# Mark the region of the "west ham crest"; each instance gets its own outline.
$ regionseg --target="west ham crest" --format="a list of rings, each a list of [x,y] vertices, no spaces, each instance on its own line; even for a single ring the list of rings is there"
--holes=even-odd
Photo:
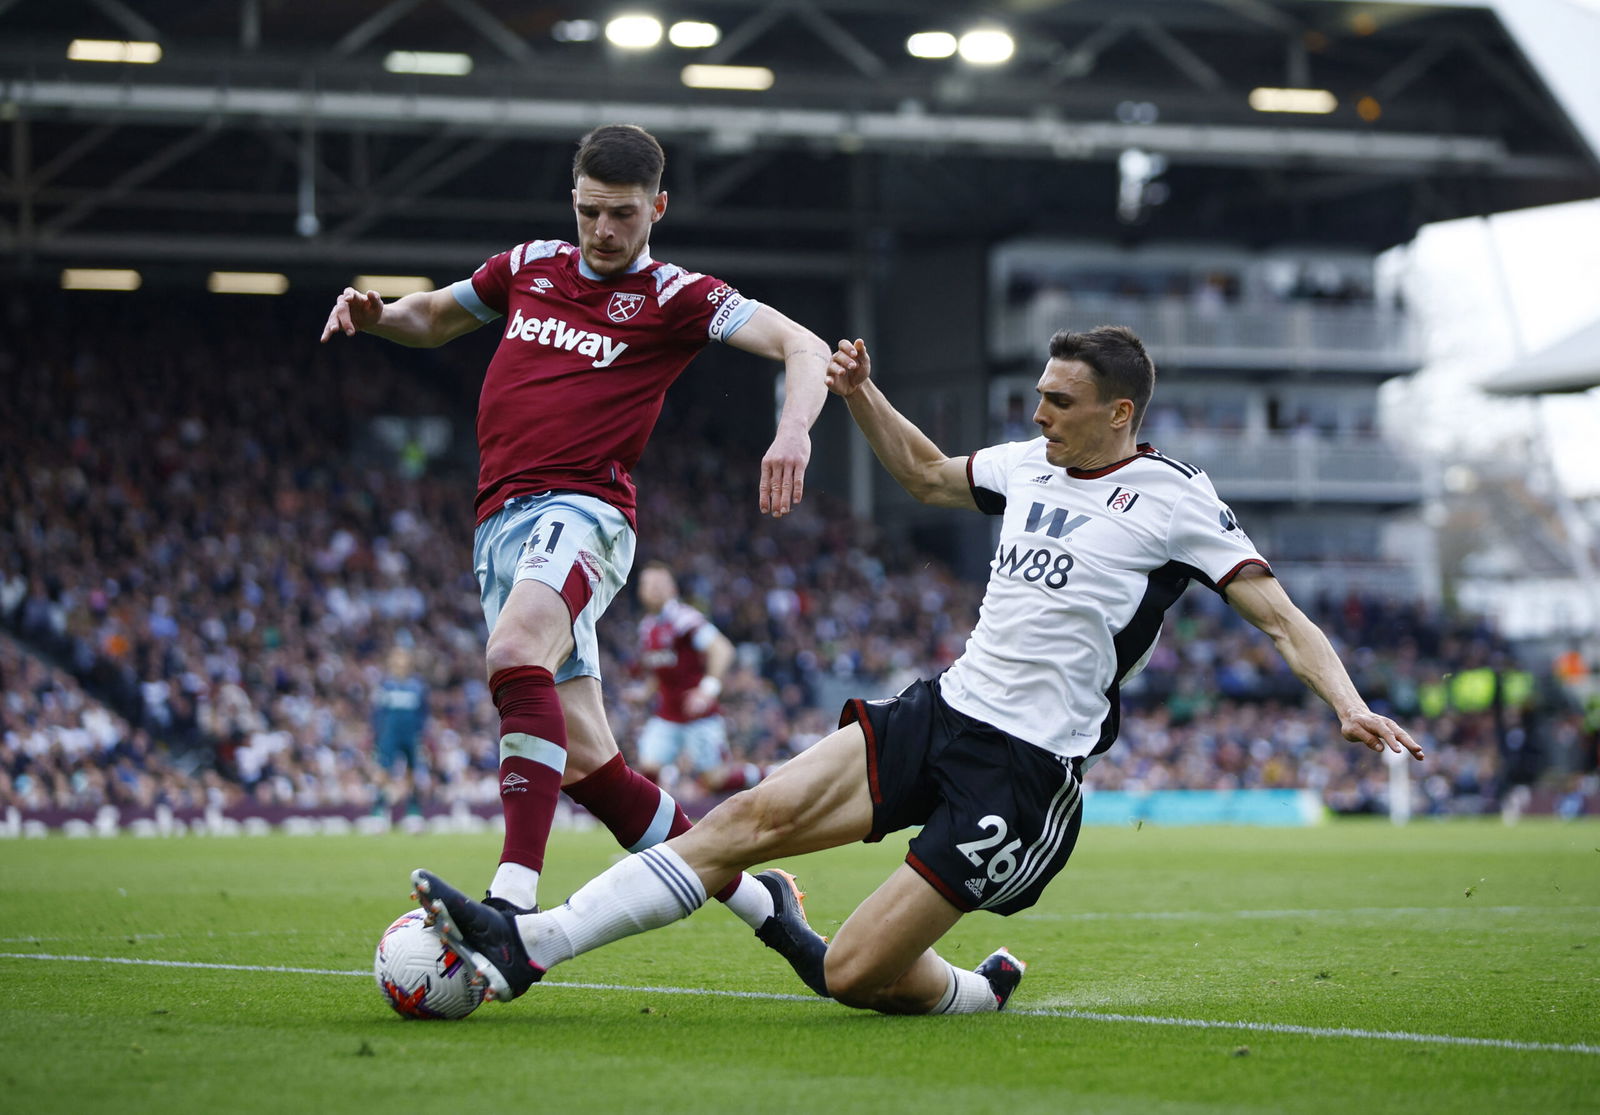
[[[619,292],[612,295],[607,307],[607,314],[609,319],[614,322],[619,323],[629,320],[636,315],[644,303],[645,295]]]

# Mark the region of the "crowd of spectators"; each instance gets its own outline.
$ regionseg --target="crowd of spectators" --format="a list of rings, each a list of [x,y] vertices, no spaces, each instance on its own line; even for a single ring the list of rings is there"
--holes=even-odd
[[[311,329],[288,312],[186,317],[179,344],[169,323],[140,313],[137,299],[106,306],[93,335],[75,331],[55,303],[9,303],[0,386],[0,621],[17,642],[0,640],[0,811],[238,807],[383,810],[392,805],[391,777],[373,761],[371,703],[389,648],[408,646],[430,692],[419,798],[426,808],[497,805],[495,715],[482,678],[483,627],[471,562],[471,464],[445,455],[422,467],[367,436],[374,416],[446,414],[461,434],[470,429],[474,379],[447,367],[392,363],[385,345],[314,346]],[[884,696],[951,663],[975,620],[981,590],[816,493],[784,520],[760,519],[755,509],[756,458],[717,440],[713,419],[670,409],[640,473],[640,558],[667,561],[683,589],[740,648],[722,697],[736,771],[748,782],[831,730],[841,695]],[[1368,752],[1341,742],[1329,712],[1307,698],[1265,641],[1199,588],[1174,614],[1147,671],[1126,689],[1122,740],[1089,777],[1094,788],[1310,786],[1339,811],[1380,809],[1387,775]],[[1410,607],[1351,599],[1315,609],[1367,693],[1414,728],[1431,754],[1422,787],[1427,807],[1442,812],[1492,805],[1510,777],[1503,709],[1457,713],[1425,704],[1427,685],[1459,664],[1506,651],[1489,631]],[[647,711],[620,700],[633,664],[636,602],[625,592],[601,625],[614,733],[628,749]]]

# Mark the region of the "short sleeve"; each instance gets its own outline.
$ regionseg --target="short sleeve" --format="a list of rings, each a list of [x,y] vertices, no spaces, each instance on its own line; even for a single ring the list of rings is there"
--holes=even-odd
[[[691,634],[707,624],[703,615],[694,607],[679,601],[677,606],[673,608],[670,618],[671,625],[676,636],[680,637]]]
[[[979,449],[969,456],[967,462],[967,477],[978,509],[986,514],[997,515],[1004,513],[1006,505],[1007,478],[1030,447],[1031,442],[1013,442]]]
[[[703,654],[715,643],[720,633],[718,629],[707,620],[698,626],[689,634],[690,641],[695,650]]]
[[[708,336],[715,341],[726,342],[745,324],[761,305],[757,300],[746,298],[736,290],[728,287],[728,293],[723,297],[708,326]]]
[[[1219,593],[1246,566],[1254,564],[1270,570],[1269,564],[1243,529],[1232,511],[1206,482],[1188,493],[1176,504],[1168,535],[1169,548],[1174,558],[1200,572],[1208,585]]]
[[[457,303],[469,312],[481,323],[486,323],[503,316],[486,305],[478,294],[470,278],[456,281],[449,288]]]
[[[713,276],[689,271],[672,264],[663,264],[652,273],[657,287],[656,297],[666,324],[674,338],[681,343],[702,345],[712,340],[723,341],[747,321],[757,304],[744,298],[734,287]]]
[[[503,316],[507,311],[508,299],[513,273],[512,258],[513,252],[520,252],[520,248],[497,254],[484,262],[468,281],[472,292],[481,307],[488,310],[493,316]],[[456,292],[457,301],[478,317],[478,309],[463,298],[463,292]]]

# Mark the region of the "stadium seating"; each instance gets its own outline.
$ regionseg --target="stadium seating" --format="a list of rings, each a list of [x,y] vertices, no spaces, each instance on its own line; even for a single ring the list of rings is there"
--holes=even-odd
[[[104,804],[370,810],[384,807],[386,778],[372,763],[369,701],[390,645],[410,644],[431,690],[426,769],[417,780],[425,807],[493,809],[497,801],[494,715],[482,679],[482,621],[470,568],[471,467],[445,454],[419,473],[367,435],[377,415],[442,414],[470,423],[470,376],[459,389],[389,361],[384,345],[311,345],[300,323],[261,313],[197,321],[181,345],[126,303],[107,308],[95,333],[77,333],[22,302],[16,343],[1,353],[0,622],[19,642],[1,642],[0,809],[83,811]],[[784,520],[761,519],[750,494],[758,462],[678,424],[652,444],[641,472],[640,559],[662,559],[677,571],[681,587],[741,649],[723,697],[738,784],[826,734],[844,694],[889,695],[914,676],[937,673],[960,653],[982,591],[817,494]],[[1265,641],[1200,589],[1175,612],[1148,670],[1126,689],[1122,740],[1090,776],[1104,789],[1311,787],[1340,812],[1383,809],[1387,775],[1364,749],[1343,743],[1328,712],[1307,697]],[[1490,809],[1507,783],[1536,775],[1540,725],[1521,723],[1522,709],[1456,709],[1439,687],[1443,675],[1508,655],[1491,631],[1408,604],[1354,599],[1303,602],[1325,626],[1368,696],[1412,727],[1432,756],[1418,788],[1423,807],[1440,812]],[[636,602],[626,592],[601,625],[614,731],[628,749],[646,712],[619,699],[632,664]],[[1527,750],[1507,752],[1519,732]]]

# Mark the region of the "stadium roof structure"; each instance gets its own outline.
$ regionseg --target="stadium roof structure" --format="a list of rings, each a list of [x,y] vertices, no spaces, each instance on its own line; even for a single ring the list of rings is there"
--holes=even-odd
[[[1481,385],[1487,393],[1499,395],[1531,395],[1581,392],[1600,386],[1600,320],[1596,320],[1541,349],[1511,362],[1503,369],[1486,378]]]
[[[1009,0],[984,8],[943,0],[681,0],[670,15],[718,28],[714,45],[629,50],[609,43],[588,6],[507,0],[140,0],[0,0],[0,274],[44,273],[64,264],[415,269],[469,266],[517,238],[571,227],[565,192],[575,137],[595,124],[624,120],[651,127],[668,146],[672,258],[710,270],[828,276],[870,268],[874,251],[907,237],[1008,240],[1032,236],[1392,246],[1426,222],[1600,195],[1596,147],[1490,3],[1345,3],[1322,0]],[[909,55],[909,35],[942,29],[955,37],[981,25],[1006,29],[1015,53],[999,65]],[[761,67],[772,75],[766,90],[689,88],[687,65]],[[160,46],[156,64],[69,60],[73,40],[151,43]],[[1323,114],[1260,112],[1251,94],[1260,88],[1325,91]],[[462,74],[416,74],[443,53]]]

